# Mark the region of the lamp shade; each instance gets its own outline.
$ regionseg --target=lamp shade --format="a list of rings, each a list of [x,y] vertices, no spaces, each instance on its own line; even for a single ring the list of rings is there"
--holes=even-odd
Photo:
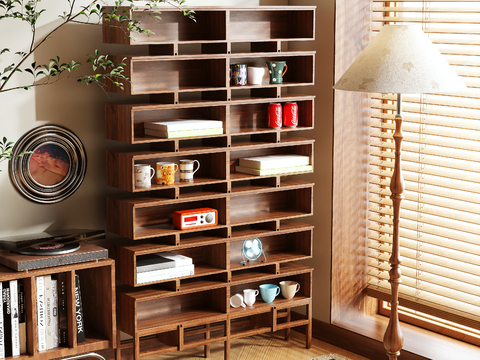
[[[465,85],[435,47],[419,25],[385,25],[353,63],[335,85],[333,89],[363,92],[371,92],[411,94],[450,92],[462,91],[467,89]]]

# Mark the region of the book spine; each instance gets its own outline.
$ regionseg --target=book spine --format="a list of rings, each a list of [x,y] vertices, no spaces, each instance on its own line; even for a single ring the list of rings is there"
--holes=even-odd
[[[5,357],[9,357],[12,356],[12,352],[11,319],[10,293],[9,281],[4,281],[2,289],[2,297],[4,324],[4,339],[5,353]]]
[[[0,359],[4,359],[5,357],[5,340],[4,331],[4,327],[3,308],[1,312],[0,310]],[[4,283],[0,282],[0,292],[2,295],[3,298],[3,284]]]
[[[45,320],[46,326],[45,324],[46,340],[46,350],[53,348],[52,321],[52,302],[51,279],[51,275],[45,275],[44,278],[45,300]]]
[[[67,297],[66,274],[64,273],[58,273],[57,276],[58,306],[59,340],[59,346],[68,346],[68,331],[67,308]]]
[[[52,279],[51,283],[52,295],[52,344],[53,348],[57,347],[59,346],[58,315],[58,294],[57,285],[58,283],[56,279]]]
[[[137,284],[141,284],[143,283],[164,280],[181,277],[194,275],[194,264],[178,268],[158,270],[137,274]]]
[[[45,312],[45,301],[44,276],[37,276],[36,279],[37,304],[37,321],[38,343],[38,351],[46,351],[46,335]]]
[[[80,282],[79,276],[77,273],[75,276],[75,295],[76,315],[76,319],[77,339],[77,343],[80,343],[85,341],[85,334],[84,321],[82,303],[81,295]]]
[[[19,334],[20,350],[20,354],[23,354],[27,352],[26,345],[26,316],[25,299],[26,301],[25,292],[25,286],[21,281],[18,285],[18,292],[19,314]]]
[[[12,343],[12,356],[20,356],[19,328],[19,322],[18,299],[18,284],[17,280],[12,280],[9,282],[10,290],[11,312]]]

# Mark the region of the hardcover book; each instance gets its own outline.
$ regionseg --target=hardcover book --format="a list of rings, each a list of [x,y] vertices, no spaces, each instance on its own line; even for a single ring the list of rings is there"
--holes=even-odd
[[[193,263],[191,258],[178,254],[171,252],[165,252],[161,253],[144,255],[140,257],[137,257],[136,265],[136,269],[137,273],[140,273],[150,271],[189,265]]]
[[[159,131],[169,131],[167,132],[176,131],[195,130],[202,129],[206,129],[219,128],[223,129],[223,122],[219,120],[209,120],[179,119],[177,120],[169,120],[158,122],[148,122],[144,123],[144,129],[151,129]]]
[[[12,356],[19,356],[20,354],[19,327],[19,315],[18,304],[19,306],[18,299],[18,284],[17,280],[12,280],[9,282],[10,288],[11,314],[12,342]]]
[[[253,175],[264,176],[280,174],[284,174],[300,172],[305,172],[312,171],[313,169],[312,165],[305,165],[301,166],[285,167],[279,168],[267,169],[261,170],[239,166],[236,166],[236,171],[242,173]]]
[[[177,278],[194,275],[194,264],[172,268],[157,270],[150,271],[137,274],[137,284],[141,284],[158,281]]]
[[[44,282],[44,276],[37,276],[36,279],[37,304],[37,321],[38,343],[38,347],[39,351],[46,351],[46,334],[45,311],[45,305]]]
[[[53,327],[52,318],[52,304],[51,275],[45,275],[44,278],[45,300],[45,320],[46,326],[45,324],[46,338],[46,350],[53,348],[53,336],[52,331]]]
[[[85,333],[84,320],[82,303],[80,285],[79,275],[75,273],[75,300],[76,310],[75,317],[76,321],[77,337],[77,343],[85,342]]]
[[[239,166],[249,168],[260,170],[282,168],[296,167],[299,166],[310,165],[310,157],[302,155],[284,154],[286,155],[272,155],[255,157],[239,158]]]
[[[66,278],[66,274],[62,272],[57,274],[57,280],[58,302],[58,308],[59,346],[68,346],[68,339],[67,335],[68,333],[67,310],[67,297]]]
[[[5,343],[4,328],[3,309],[0,312],[0,359],[6,358],[5,357]],[[3,284],[4,283],[0,282],[0,295],[1,293],[3,298]]]
[[[57,286],[58,282],[57,280],[52,278],[51,282],[52,296],[52,344],[53,348],[58,347],[59,345],[58,321],[58,293]]]
[[[9,281],[4,281],[2,285],[2,294],[3,314],[4,322],[3,320],[4,328],[4,339],[5,353],[5,357],[9,357],[12,356],[12,349],[11,314],[11,309],[10,294]]]
[[[26,345],[26,319],[25,296],[25,285],[19,281],[18,286],[18,292],[19,314],[19,334],[20,350],[20,354],[23,354],[27,352]]]
[[[197,129],[189,130],[167,131],[163,131],[151,129],[145,129],[144,131],[145,135],[147,135],[162,138],[179,138],[196,137],[200,136],[219,135],[223,134],[223,128],[213,128],[211,129]]]

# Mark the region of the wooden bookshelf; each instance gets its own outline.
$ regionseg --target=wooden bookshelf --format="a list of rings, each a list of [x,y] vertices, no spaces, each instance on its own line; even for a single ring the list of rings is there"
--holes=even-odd
[[[123,88],[107,87],[108,91],[120,93],[124,101],[105,104],[105,138],[131,145],[106,151],[106,184],[120,190],[107,198],[107,230],[123,237],[110,246],[110,256],[115,259],[117,280],[125,284],[117,287],[117,334],[124,332],[133,337],[133,356],[135,360],[148,356],[204,345],[207,358],[210,344],[224,341],[225,359],[229,359],[231,339],[284,329],[287,341],[291,327],[306,326],[306,346],[310,348],[312,320],[312,268],[295,263],[312,257],[313,226],[301,222],[301,218],[313,215],[313,183],[285,174],[259,177],[235,171],[241,157],[285,154],[306,155],[313,166],[314,140],[302,136],[302,131],[314,129],[314,96],[288,93],[290,87],[306,87],[314,84],[315,51],[285,51],[287,42],[315,40],[315,6],[264,6],[259,7],[195,7],[197,23],[190,21],[177,11],[162,7],[162,20],[154,23],[142,10],[128,11],[131,16],[139,15],[143,26],[156,32],[153,36],[135,35],[136,41],[126,38],[126,28],[104,22],[103,39],[106,43],[129,45],[148,45],[148,54],[126,57],[125,75],[133,80]],[[195,275],[137,285],[136,263],[143,255],[171,251],[193,258]],[[151,188],[135,188],[133,166],[142,162],[154,166],[157,161],[179,162],[180,158],[198,160],[201,165],[191,184],[177,181],[172,185],[158,185],[153,182]],[[144,135],[145,123],[174,119],[205,119],[222,121],[223,134],[202,137],[166,139]],[[236,293],[266,283],[278,284],[281,280],[292,280],[302,284],[299,292],[291,301],[278,296],[273,303],[265,304],[259,295],[253,307],[235,309],[230,307],[229,298]],[[265,66],[265,61],[286,61],[289,67],[282,84],[270,84],[266,75],[261,85],[231,86],[229,79],[230,64],[244,63],[250,66]],[[172,212],[204,207],[218,210],[218,224],[212,227],[186,230],[175,229],[172,224]],[[300,122],[296,128],[268,128],[268,106],[272,103],[282,103],[297,102]],[[255,261],[240,265],[243,240],[254,237],[261,239],[267,258],[266,262]],[[292,309],[299,310],[304,316],[293,320],[290,315]],[[116,353],[117,359],[121,358],[120,345]],[[142,102],[134,100],[141,95]],[[133,101],[125,101],[129,95]]]
[[[43,360],[66,357],[89,352],[93,352],[116,347],[117,341],[115,277],[114,261],[109,259],[95,261],[20,272],[15,271],[0,264],[0,281],[16,280],[25,285],[26,294],[25,298],[27,342],[27,352],[14,359],[34,359]],[[39,352],[37,331],[36,276],[54,275],[60,273],[66,273],[67,293],[68,345],[64,347],[59,347]],[[77,344],[77,333],[75,315],[75,274],[79,275],[80,281],[86,340]]]

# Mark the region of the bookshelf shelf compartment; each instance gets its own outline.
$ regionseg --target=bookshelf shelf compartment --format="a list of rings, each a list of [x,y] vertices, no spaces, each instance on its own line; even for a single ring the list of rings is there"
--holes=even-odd
[[[290,326],[306,326],[306,348],[311,346],[312,326],[311,292],[312,268],[294,263],[312,257],[313,226],[296,220],[313,214],[313,182],[298,179],[297,175],[313,173],[315,140],[294,135],[314,128],[315,95],[294,94],[292,87],[313,85],[315,81],[315,51],[289,51],[288,42],[315,40],[315,6],[256,6],[252,7],[193,7],[198,23],[192,22],[173,9],[162,9],[162,22],[153,22],[140,8],[129,15],[140,14],[139,23],[157,34],[149,37],[139,34],[136,44],[148,45],[148,54],[126,57],[125,75],[133,80],[122,89],[110,87],[106,91],[148,95],[149,103],[110,103],[105,105],[105,138],[129,144],[138,144],[140,151],[106,151],[106,184],[129,193],[107,197],[107,230],[129,239],[120,239],[110,246],[110,254],[116,261],[117,279],[125,284],[118,288],[117,305],[118,329],[133,337],[133,359],[204,345],[207,358],[211,342],[225,342],[225,360],[230,357],[230,341],[236,338],[284,329],[288,341]],[[167,251],[190,257],[195,267],[194,275],[136,285],[136,261],[143,256]],[[199,160],[201,166],[191,183],[180,183],[178,170],[174,185],[157,185],[153,180],[150,188],[135,188],[133,170],[134,164],[148,164],[153,167],[160,161],[179,163],[181,159]],[[202,119],[223,121],[223,134],[166,139],[145,135],[145,125],[153,122],[176,119]],[[234,309],[230,307],[230,296],[248,287],[257,287],[262,283],[276,283],[286,279],[301,283],[302,291],[291,301],[277,297],[273,304],[266,304],[257,297],[257,303],[251,309]],[[297,168],[295,173],[288,172],[259,176],[235,171],[241,158],[269,155],[307,155],[311,167]],[[239,63],[266,68],[266,61],[286,61],[288,68],[281,84],[270,84],[267,70],[261,85],[230,86],[229,72],[231,64]],[[178,210],[191,210],[206,207],[218,210],[218,226],[181,230],[173,228],[172,213]],[[298,127],[268,128],[268,108],[271,103],[285,104],[294,101],[298,106]],[[255,261],[242,266],[241,247],[246,238],[261,238],[267,258],[266,262]],[[104,42],[133,45],[123,38],[125,28],[104,22]],[[306,316],[291,322],[290,308],[304,306]],[[123,350],[117,349],[116,358],[120,360]]]

